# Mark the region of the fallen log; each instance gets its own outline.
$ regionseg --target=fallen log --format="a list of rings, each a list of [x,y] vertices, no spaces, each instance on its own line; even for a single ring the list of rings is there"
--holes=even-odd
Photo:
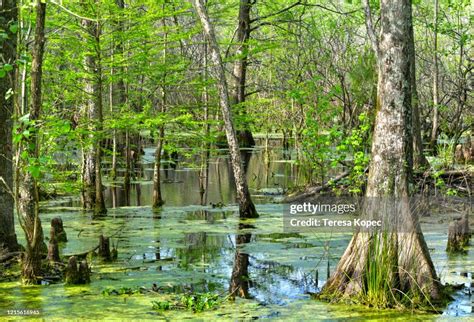
[[[9,252],[11,253],[7,253],[0,256],[0,263],[8,261],[17,256],[19,256],[23,253],[21,252]]]
[[[288,203],[300,201],[312,196],[313,196],[328,188],[331,184],[337,183],[350,175],[351,171],[346,171],[341,174],[331,179],[324,183],[320,186],[312,187],[308,187],[305,191],[291,195],[290,195],[285,198],[284,197],[283,203]]]

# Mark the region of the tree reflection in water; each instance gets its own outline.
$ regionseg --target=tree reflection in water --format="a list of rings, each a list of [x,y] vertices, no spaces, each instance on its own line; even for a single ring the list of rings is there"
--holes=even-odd
[[[231,277],[230,284],[229,292],[231,297],[235,298],[236,296],[244,298],[250,298],[249,291],[250,282],[248,269],[249,265],[249,254],[242,251],[242,247],[246,244],[250,242],[252,235],[249,233],[238,233],[245,229],[254,228],[252,225],[244,224],[240,223],[238,228],[238,232],[236,236],[236,249]]]

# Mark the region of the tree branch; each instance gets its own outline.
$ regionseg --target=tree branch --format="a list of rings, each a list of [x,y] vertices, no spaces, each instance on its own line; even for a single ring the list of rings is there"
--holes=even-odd
[[[373,49],[378,56],[379,51],[379,47],[378,42],[373,25],[369,0],[363,0],[365,17],[366,26],[368,35],[372,45]]]
[[[250,20],[250,24],[251,23],[269,18],[280,14],[287,11],[291,10],[292,8],[303,4],[301,0],[300,0],[285,8],[273,13],[263,16],[258,17]]]
[[[320,4],[312,4],[304,3],[303,6],[312,7],[316,7],[329,11],[333,13],[344,15],[349,15],[357,12],[362,9],[357,9],[350,11],[344,12],[338,11],[334,9],[324,6]]]
[[[73,16],[82,20],[86,20],[94,22],[97,22],[97,20],[95,19],[84,17],[77,14],[68,9],[61,4],[54,1],[50,1],[50,3],[55,5],[69,14]]]

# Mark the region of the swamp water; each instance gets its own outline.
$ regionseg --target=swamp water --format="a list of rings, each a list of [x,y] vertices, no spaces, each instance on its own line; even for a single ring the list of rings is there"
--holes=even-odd
[[[474,298],[469,295],[469,288],[456,292],[455,298],[442,315],[401,313],[393,310],[379,311],[358,306],[332,305],[311,299],[307,292],[317,292],[326,280],[328,264],[332,271],[352,235],[339,233],[283,233],[282,205],[274,202],[297,181],[297,167],[293,162],[281,159],[281,152],[272,150],[269,166],[265,166],[263,150],[254,150],[248,162],[247,176],[260,219],[239,221],[238,209],[234,202],[235,194],[227,158],[223,157],[211,159],[209,171],[209,188],[206,205],[202,207],[198,181],[200,170],[180,167],[164,172],[162,189],[166,204],[158,214],[150,208],[152,192],[152,149],[145,149],[141,179],[133,183],[128,193],[118,184],[109,183],[106,194],[109,211],[107,217],[94,219],[80,211],[77,198],[64,198],[42,203],[42,219],[45,235],[49,236],[49,223],[52,217],[61,216],[70,241],[61,248],[62,254],[80,253],[95,247],[101,234],[113,236],[111,242],[118,245],[118,261],[103,263],[96,259],[92,260],[92,283],[84,286],[66,286],[62,284],[22,287],[18,281],[0,282],[0,320],[4,319],[6,310],[19,309],[38,309],[42,314],[37,319],[110,319],[119,320],[160,319],[173,320],[190,319],[199,320],[272,318],[294,320],[340,320],[350,318],[369,319],[432,320],[461,316],[467,319],[474,318],[473,307]],[[243,287],[251,298],[228,301],[213,310],[197,313],[185,310],[159,312],[152,309],[152,302],[169,298],[169,294],[147,294],[117,295],[111,290],[149,288],[154,284],[168,293],[205,292],[227,295],[231,281],[232,271],[238,269],[242,271],[248,270],[249,278]],[[433,216],[422,218],[422,225],[427,243],[437,270],[443,282],[464,283],[471,288],[474,281],[474,251],[472,246],[466,255],[448,256],[445,251],[448,214],[444,218]],[[222,202],[225,206],[221,208],[210,206]],[[17,226],[18,237],[24,235]]]

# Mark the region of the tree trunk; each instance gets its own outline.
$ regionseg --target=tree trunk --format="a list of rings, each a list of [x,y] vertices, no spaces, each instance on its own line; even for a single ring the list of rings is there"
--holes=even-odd
[[[0,79],[0,163],[2,166],[0,168],[0,249],[4,249],[8,252],[12,252],[18,250],[19,246],[15,232],[14,221],[13,168],[12,164],[13,156],[12,133],[12,116],[14,109],[14,97],[6,98],[7,92],[14,87],[14,73],[10,72],[2,79]],[[14,61],[16,57],[17,35],[9,30],[10,26],[17,22],[17,10],[16,1],[10,0],[0,2],[0,12],[2,12],[2,19],[0,19],[0,29],[5,31],[8,35],[9,41],[4,40],[0,42],[3,62],[15,66]]]
[[[161,188],[161,175],[160,171],[161,165],[161,157],[163,145],[164,137],[164,130],[163,126],[160,126],[157,142],[157,146],[155,152],[155,162],[154,166],[153,185],[153,208],[157,209],[161,207],[165,203],[162,197]]]
[[[416,215],[410,210],[408,198],[409,194],[408,185],[410,175],[409,171],[412,145],[411,134],[411,118],[410,63],[409,50],[411,15],[411,1],[405,0],[390,1],[381,0],[381,32],[380,43],[377,47],[379,76],[378,85],[378,112],[376,117],[365,205],[361,212],[364,219],[381,218],[384,226],[382,232],[372,231],[359,231],[355,233],[336,269],[322,290],[322,297],[340,298],[355,297],[367,304],[379,307],[391,307],[400,305],[421,306],[426,305],[427,301],[441,299],[441,287],[432,262]]]
[[[155,152],[155,160],[153,181],[154,185],[153,194],[153,208],[156,209],[160,208],[164,203],[162,196],[161,189],[161,177],[160,173],[161,163],[161,155],[163,148],[164,143],[165,129],[164,124],[160,124],[159,128],[156,151]],[[166,82],[166,70],[165,70],[162,77],[161,96],[161,113],[164,115],[166,112],[167,107]],[[164,32],[164,39],[163,62],[166,67],[167,51],[167,39],[166,20],[164,16],[162,19],[162,25]],[[163,3],[162,7],[163,13],[165,10],[165,3]]]
[[[93,210],[94,215],[103,215],[107,213],[104,200],[102,186],[101,156],[102,152],[101,139],[100,140],[103,124],[102,85],[101,51],[100,44],[100,40],[101,32],[99,23],[94,21],[83,19],[82,24],[87,33],[87,37],[90,41],[91,47],[85,58],[85,68],[87,75],[85,82],[86,104],[84,112],[90,124],[89,129],[90,133],[89,138],[90,141],[86,148],[83,159],[83,188],[82,197],[84,210]]]
[[[236,184],[237,194],[239,205],[240,216],[244,218],[253,218],[258,217],[255,207],[251,199],[242,163],[236,134],[233,123],[228,92],[228,88],[222,60],[213,27],[211,24],[207,11],[203,4],[202,0],[194,0],[193,2],[200,19],[201,23],[208,38],[211,55],[211,58],[214,64],[222,116],[224,120],[224,124],[230,155],[231,163]]]
[[[414,32],[413,21],[409,25],[409,34],[410,38],[408,43],[409,49],[410,76],[412,103],[412,123],[413,151],[413,164],[415,169],[421,169],[425,168],[429,165],[427,160],[423,153],[423,147],[420,124],[419,102],[419,98],[417,89],[416,78],[416,55],[414,37]],[[412,9],[410,5],[410,12]]]
[[[131,152],[132,154],[131,147],[130,132],[127,128],[127,130],[125,130],[125,169],[124,182],[124,186],[128,189],[129,189],[131,181]]]
[[[250,36],[251,24],[250,14],[252,3],[250,0],[240,0],[239,16],[238,21],[238,26],[236,34],[239,45],[236,54],[238,57],[234,65],[234,84],[233,103],[244,116],[246,113],[246,109],[243,105],[245,101],[245,95],[248,61],[248,41]],[[243,130],[238,131],[238,136],[240,147],[251,147],[255,145],[255,142],[252,133],[246,124]]]
[[[40,273],[42,256],[44,251],[43,233],[39,216],[38,175],[39,171],[33,171],[31,167],[39,168],[38,123],[42,102],[42,68],[45,38],[44,34],[46,10],[46,4],[40,0],[36,0],[36,22],[32,55],[31,72],[31,87],[30,92],[31,100],[29,111],[29,120],[28,124],[30,136],[23,139],[20,145],[18,155],[22,158],[18,172],[17,204],[26,238],[26,251],[23,258],[22,265],[22,279],[25,284],[35,284]],[[27,155],[26,159],[23,155]]]
[[[201,165],[199,178],[200,192],[201,205],[206,205],[207,203],[209,180],[209,167],[210,149],[211,147],[209,141],[210,130],[209,117],[209,93],[207,84],[208,78],[208,48],[207,43],[204,43],[203,58],[204,62],[203,71],[203,81],[205,85],[203,91],[202,101],[204,109],[204,135],[205,139],[202,145],[203,150],[201,154]]]
[[[434,18],[433,22],[434,32],[433,65],[434,65],[433,76],[433,111],[432,128],[430,141],[430,145],[433,150],[433,153],[437,153],[435,152],[436,147],[438,131],[439,123],[438,125],[439,111],[439,74],[438,57],[437,53],[438,49],[438,17],[439,1],[435,0],[434,11]]]
[[[126,91],[126,86],[123,77],[125,67],[111,67],[111,75],[116,71],[118,72],[119,76],[118,80],[116,84],[110,83],[110,111],[113,115],[114,110],[114,106],[117,105],[121,108],[125,105],[127,100]],[[114,21],[114,26],[120,34],[117,43],[114,48],[114,41],[112,45],[111,44],[112,50],[111,57],[114,58],[116,52],[119,56],[124,55],[124,48],[122,40],[122,34],[125,30],[123,13],[121,13],[117,21]],[[117,153],[118,155],[117,146],[117,130],[113,131],[112,163],[111,178],[115,181],[117,174]],[[125,7],[125,4],[123,0],[116,0],[116,5],[122,12]]]

